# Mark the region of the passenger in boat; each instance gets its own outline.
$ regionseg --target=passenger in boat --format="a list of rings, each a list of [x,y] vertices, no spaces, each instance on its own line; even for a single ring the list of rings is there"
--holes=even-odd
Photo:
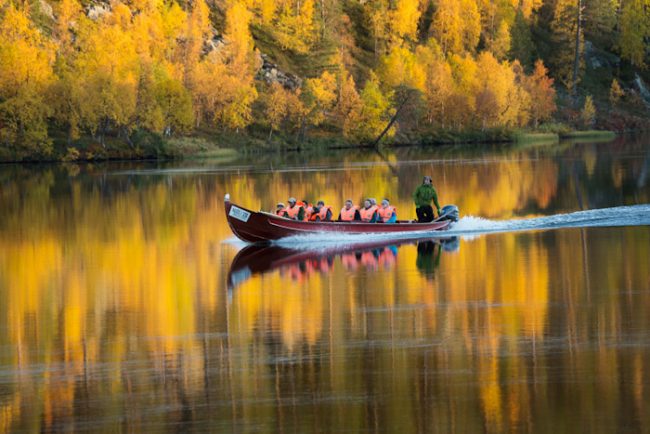
[[[276,209],[275,214],[279,216],[286,217],[286,212],[284,203],[281,202],[276,205]]]
[[[440,213],[440,206],[438,202],[437,194],[435,189],[432,185],[432,179],[428,176],[424,176],[422,185],[418,186],[413,195],[414,202],[416,207],[416,213],[418,218],[418,222],[430,222],[434,220],[435,216],[431,204],[432,200],[436,207],[439,216]]]
[[[338,217],[338,221],[357,221],[361,220],[359,212],[358,207],[353,205],[353,201],[349,198],[345,203],[344,207],[342,208]]]
[[[390,205],[388,199],[383,199],[381,203],[381,207],[378,208],[378,218],[379,216],[378,222],[389,223],[396,223],[396,208]]]
[[[290,197],[288,201],[289,206],[285,208],[286,215],[284,216],[290,219],[303,221],[305,212],[303,207],[297,204],[296,198]]]
[[[297,204],[301,206],[302,206],[304,210],[304,221],[309,221],[311,216],[314,212],[314,208],[312,204],[306,199],[301,199],[303,200]]]
[[[318,201],[316,207],[314,207],[313,212],[310,218],[310,221],[332,221],[332,214],[331,207],[325,205],[324,201],[320,200],[322,201]]]
[[[377,222],[378,218],[377,209],[378,209],[376,205],[372,205],[370,199],[366,199],[364,202],[364,207],[359,210],[361,221],[373,223]]]

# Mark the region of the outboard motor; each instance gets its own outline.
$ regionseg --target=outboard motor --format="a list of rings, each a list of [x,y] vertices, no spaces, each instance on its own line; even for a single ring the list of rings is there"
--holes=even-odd
[[[438,220],[450,220],[456,223],[459,219],[459,210],[457,206],[453,205],[447,205],[443,207],[442,206]]]

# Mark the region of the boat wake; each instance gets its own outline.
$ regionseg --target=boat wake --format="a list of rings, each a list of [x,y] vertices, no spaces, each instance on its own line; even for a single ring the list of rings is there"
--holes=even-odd
[[[623,206],[583,211],[540,217],[505,220],[493,220],[472,216],[465,216],[451,226],[450,230],[442,231],[426,231],[401,234],[387,233],[346,234],[327,233],[293,236],[278,240],[273,244],[294,249],[311,249],[371,242],[428,238],[435,239],[442,239],[454,237],[459,237],[470,239],[480,235],[495,233],[561,229],[569,228],[611,227],[650,225],[650,204]]]
[[[569,228],[580,227],[607,227],[630,226],[650,225],[650,205],[644,205],[626,206],[598,209],[540,217],[499,221],[484,219],[479,217],[469,216],[464,217],[446,232],[450,235],[467,235],[500,232],[507,232]]]

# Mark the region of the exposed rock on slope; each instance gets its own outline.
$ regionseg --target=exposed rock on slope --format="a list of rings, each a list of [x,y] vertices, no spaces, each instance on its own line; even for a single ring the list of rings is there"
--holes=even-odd
[[[262,61],[262,65],[257,74],[257,78],[271,84],[277,82],[287,89],[292,90],[298,89],[302,84],[302,79],[295,75],[281,71],[278,66],[270,61],[267,55],[263,54],[261,55]]]

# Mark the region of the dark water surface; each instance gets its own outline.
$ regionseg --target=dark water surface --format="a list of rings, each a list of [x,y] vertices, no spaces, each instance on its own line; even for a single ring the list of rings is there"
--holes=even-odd
[[[301,154],[247,158],[242,161],[0,167],[0,433],[37,431],[287,433],[330,432],[499,432],[574,433],[649,432],[650,420],[650,207],[650,141],[648,137],[596,143],[527,147],[400,149],[379,153],[345,151],[325,157]],[[409,198],[424,173],[433,175],[442,203],[456,203],[463,217],[452,238],[351,246],[343,240],[331,245],[319,239],[303,240],[300,246],[254,248],[234,240],[224,218],[223,194],[245,207],[269,209],[289,196],[323,199],[338,209],[345,198],[389,197],[403,219],[416,217]]]

